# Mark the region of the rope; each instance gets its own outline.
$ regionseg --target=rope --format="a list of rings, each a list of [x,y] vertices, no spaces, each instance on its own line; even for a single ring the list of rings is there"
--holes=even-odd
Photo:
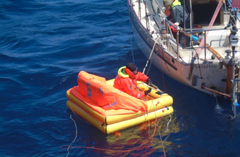
[[[146,68],[148,65],[148,63],[152,56],[153,52],[155,48],[155,46],[157,42],[157,40],[155,40],[154,44],[148,59],[145,66],[143,70],[143,75],[145,72]]]
[[[139,145],[139,146],[131,148],[132,149],[122,150],[116,150],[101,148],[90,147],[80,146],[72,146],[72,144],[76,141],[78,133],[77,128],[76,122],[72,117],[72,115],[70,115],[70,117],[73,121],[75,126],[76,132],[75,138],[74,139],[71,143],[70,145],[64,145],[59,148],[62,149],[66,149],[67,146],[67,152],[68,152],[66,157],[70,156],[69,155],[69,152],[70,148],[78,148],[91,149],[103,151],[109,151],[127,153],[124,156],[131,152],[139,149],[144,145],[148,143],[151,139],[153,139],[154,136],[156,132],[158,127],[157,123],[158,122],[154,123],[154,130],[151,136],[150,136]],[[167,123],[167,129],[165,130],[168,130],[168,127],[171,120]],[[164,156],[166,157],[166,155],[164,147],[163,148]],[[160,133],[161,132],[159,132],[162,143],[163,146],[163,144],[162,137]],[[150,125],[149,125],[148,131],[150,134]],[[157,121],[159,122],[159,120],[157,117],[156,120]],[[70,106],[72,111],[73,111],[71,105]],[[151,124],[150,121],[147,122],[149,122],[148,124]],[[73,113],[76,115],[74,112]]]
[[[69,155],[69,150],[72,144],[76,141],[78,133],[77,128],[76,121],[72,118],[72,114],[71,113],[70,117],[73,122],[74,122],[75,130],[76,130],[75,137],[71,144],[68,146],[67,151],[68,152],[66,157],[70,156]],[[71,104],[70,106],[71,110],[75,116],[77,115],[73,112],[73,110]]]
[[[219,105],[218,98],[216,93],[213,93],[213,94],[216,99],[216,105]]]
[[[66,157],[68,157],[70,152],[69,153],[70,148],[79,148],[92,149],[97,150],[108,151],[112,151],[117,152],[115,151],[126,153],[126,154],[133,151],[137,150],[143,146],[145,144],[151,140],[155,134],[157,129],[157,125],[155,123],[155,126],[153,134],[150,136],[138,146],[127,150],[115,150],[100,148],[91,147],[79,146],[72,146],[72,144],[76,141],[78,133],[77,128],[76,122],[75,121],[72,117],[72,115],[70,115],[70,118],[73,120],[75,127],[76,132],[74,140],[72,141],[70,145],[64,145],[59,148],[62,149],[66,149],[67,146],[67,152],[68,152]],[[73,111],[71,104],[70,106],[71,110],[75,116],[77,116]]]
[[[67,146],[67,149],[68,153],[66,157],[68,157],[69,153],[69,149],[72,148],[73,150],[73,148],[77,149],[75,148],[81,149],[79,148],[90,149],[102,151],[108,151],[117,152],[115,151],[125,153],[126,153],[126,154],[122,156],[126,156],[129,153],[131,152],[139,149],[146,144],[152,139],[153,139],[154,136],[156,132],[158,127],[157,128],[158,124],[157,126],[158,122],[154,123],[154,130],[151,136],[150,136],[139,145],[139,146],[131,148],[132,149],[121,150],[113,149],[115,150],[110,149],[100,148],[93,147],[77,146],[72,146],[72,145],[75,141],[77,137],[77,127],[76,122],[72,119],[72,115],[69,117],[74,121],[75,126],[76,130],[76,135],[74,139],[70,145],[64,145],[59,148],[62,149],[66,149]],[[166,151],[165,151],[163,142],[161,132],[160,134],[160,130],[159,128],[159,132],[161,143],[162,141],[163,149],[164,157],[166,157]],[[165,130],[168,130],[168,127],[171,120],[171,117],[169,121],[167,124],[167,129]],[[156,120],[159,122],[159,119]],[[149,124],[149,128],[150,130],[150,126]]]
[[[152,62],[152,60],[150,60],[149,68],[148,69],[146,73],[147,76],[151,68]]]
[[[165,151],[163,142],[162,137],[160,130],[159,128],[159,134],[162,145],[164,154],[164,157],[166,157],[166,151]],[[169,129],[168,128],[170,123],[172,119],[172,117],[173,116],[169,115],[170,116],[170,120],[168,121],[167,126],[165,131],[166,133]]]
[[[170,120],[168,121],[167,126],[165,132],[168,132],[169,131],[168,127],[172,119],[172,117],[173,116],[169,115],[170,116]]]
[[[163,142],[162,137],[160,132],[160,128],[159,130],[159,134],[162,145],[164,154],[164,157],[166,157],[166,152],[165,151]]]
[[[163,142],[162,137],[160,130],[161,130],[161,125],[158,130],[158,132],[161,142],[163,148],[164,156],[165,157],[166,157],[166,155]],[[159,121],[158,124],[159,126]]]
[[[76,141],[78,133],[77,130],[77,126],[75,121],[72,117],[72,115],[70,115],[70,117],[74,123],[76,132],[75,137],[71,144],[68,146],[67,151],[68,152],[66,157],[70,156],[69,155],[69,150],[72,144]]]
[[[153,134],[144,141],[138,146],[130,149],[124,150],[116,150],[101,148],[90,147],[80,146],[73,146],[69,145],[69,146],[64,145],[59,148],[62,149],[67,149],[64,147],[73,148],[80,148],[91,149],[105,151],[111,151],[116,152],[116,151],[125,153],[129,153],[129,152],[137,150],[143,146],[145,144],[151,140],[155,134],[157,129],[157,125],[155,123],[155,126]]]

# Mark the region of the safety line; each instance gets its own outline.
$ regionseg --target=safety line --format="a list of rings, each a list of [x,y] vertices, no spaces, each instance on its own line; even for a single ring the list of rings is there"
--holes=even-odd
[[[69,155],[69,150],[73,143],[76,141],[78,133],[76,122],[72,117],[72,113],[70,116],[70,117],[74,123],[76,134],[75,132],[75,137],[71,144],[68,146],[67,151],[68,152],[66,157],[70,156]],[[72,111],[75,116],[76,116],[76,115],[73,111],[71,104],[70,105],[71,111]]]
[[[157,129],[157,125],[155,124],[154,123],[155,127],[152,135],[150,136],[139,145],[139,146],[131,148],[132,149],[124,150],[115,150],[100,148],[91,147],[79,146],[72,146],[72,144],[76,141],[78,133],[77,132],[78,132],[77,129],[76,121],[72,118],[72,115],[70,115],[70,118],[73,120],[75,127],[76,132],[74,140],[72,142],[70,145],[64,145],[59,148],[62,149],[66,149],[67,146],[67,152],[68,152],[66,157],[68,157],[70,152],[69,151],[70,148],[80,148],[91,149],[98,150],[107,151],[122,152],[127,154],[133,151],[137,150],[143,146],[143,145],[147,143],[152,139],[155,134]],[[71,105],[70,106],[70,107],[73,113],[76,115],[73,111]],[[150,128],[150,125],[149,126]]]
[[[69,155],[69,150],[72,144],[76,141],[78,133],[77,130],[77,126],[75,121],[72,117],[72,113],[70,116],[70,117],[74,123],[76,132],[75,137],[71,144],[68,146],[67,151],[68,152],[66,157],[70,156]]]
[[[171,113],[170,115],[169,113],[170,119],[167,124],[167,126],[165,132],[168,132],[170,130],[168,128],[170,123],[172,119]]]
[[[155,126],[153,134],[140,144],[139,146],[131,148],[132,149],[124,150],[116,150],[101,148],[92,147],[78,146],[73,146],[69,145],[68,148],[79,148],[92,149],[97,150],[108,151],[112,151],[117,152],[115,151],[120,152],[127,153],[131,152],[135,150],[137,150],[143,146],[145,144],[151,140],[155,134],[157,129],[157,125],[155,123]],[[64,145],[59,148],[61,149],[67,149],[64,147],[67,147],[67,145]]]
[[[157,42],[157,40],[155,40],[154,44],[148,59],[145,66],[143,70],[143,75],[145,72],[146,68],[148,65],[148,63],[152,56],[153,52],[155,48],[155,46]]]

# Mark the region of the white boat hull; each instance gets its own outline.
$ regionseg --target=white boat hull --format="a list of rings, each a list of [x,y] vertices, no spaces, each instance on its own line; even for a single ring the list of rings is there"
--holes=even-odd
[[[178,81],[186,85],[208,94],[214,94],[213,92],[202,88],[203,85],[212,89],[225,93],[227,84],[226,80],[228,76],[228,72],[225,66],[221,66],[223,64],[216,59],[209,60],[206,62],[202,62],[198,64],[199,60],[195,60],[194,64],[190,61],[192,57],[188,57],[188,59],[178,58],[178,56],[172,52],[173,48],[176,52],[176,44],[174,41],[170,41],[168,46],[168,48],[161,43],[157,42],[152,55],[152,60],[154,65],[159,69],[169,76]],[[129,0],[128,8],[129,7],[130,18],[133,26],[134,38],[138,46],[148,59],[154,46],[155,39],[150,35],[148,30],[144,27],[143,20],[140,20],[136,13],[133,6],[132,8]],[[188,56],[192,56],[191,51],[186,51],[188,54]],[[225,34],[228,32],[224,32]],[[236,57],[240,57],[239,55]]]

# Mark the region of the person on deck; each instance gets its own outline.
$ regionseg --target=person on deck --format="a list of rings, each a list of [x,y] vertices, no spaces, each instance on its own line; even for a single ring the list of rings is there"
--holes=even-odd
[[[137,68],[135,64],[133,63],[128,63],[126,66],[122,67],[118,70],[118,74],[115,78],[114,85],[114,87],[132,96],[137,98],[141,98],[151,92],[151,88],[150,88],[146,91],[137,91],[136,89],[136,85],[137,85],[136,81],[140,81],[145,82],[148,84],[152,84],[152,83],[149,77],[140,72],[137,71]]]
[[[185,13],[180,1],[178,0],[163,0],[163,3],[166,9],[166,12],[170,12],[170,15],[166,18],[176,25],[180,26],[180,27],[184,28],[184,20],[185,22],[185,26],[186,28],[190,28],[190,19],[188,14],[185,10]],[[189,46],[190,42],[190,38],[182,33],[180,33],[179,36],[179,41],[181,45],[185,47],[185,46]],[[170,26],[171,30],[175,37],[176,36],[177,30],[172,26]],[[185,14],[185,18],[183,18],[183,14]]]

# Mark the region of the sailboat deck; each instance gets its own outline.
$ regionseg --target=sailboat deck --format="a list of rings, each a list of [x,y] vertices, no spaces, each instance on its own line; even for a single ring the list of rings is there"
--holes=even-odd
[[[154,5],[149,3],[147,0],[146,3],[139,3],[139,1],[138,0],[134,0],[134,5],[133,6],[136,13],[139,17],[141,23],[149,32],[153,32],[152,37],[160,44],[164,42],[165,45],[166,43],[166,39],[165,41],[161,41],[159,42],[160,31],[165,28],[165,26],[161,21],[163,17],[161,13],[160,17],[156,12],[156,9]],[[197,32],[199,29],[199,32],[203,31],[207,34],[206,39],[206,43],[218,53],[223,59],[226,58],[227,54],[226,55],[226,50],[232,50],[232,49],[229,45],[229,39],[230,29],[223,29],[223,27],[227,24],[223,22],[218,23],[214,24],[211,28],[211,30],[208,30],[208,24],[207,24],[202,23],[201,28],[193,28],[193,32]],[[192,58],[196,53],[198,49],[202,49],[201,50],[198,54],[199,59],[199,63],[209,61],[207,62],[212,62],[217,59],[215,55],[210,51],[206,48],[198,48],[202,46],[200,44],[196,45],[195,45],[191,48],[187,48],[183,49],[180,44],[177,53],[176,41],[173,36],[170,34],[169,42],[171,42],[172,43],[170,47],[164,47],[168,50],[170,55],[175,58],[179,58],[180,60],[181,61],[187,64],[191,64]],[[197,36],[200,42],[204,37],[204,33],[201,33],[197,35]],[[154,1],[157,6],[162,5],[162,1]],[[239,46],[236,50],[236,51],[240,52],[240,50]],[[236,53],[236,57],[240,57],[239,53]],[[232,56],[232,54],[228,55]]]

